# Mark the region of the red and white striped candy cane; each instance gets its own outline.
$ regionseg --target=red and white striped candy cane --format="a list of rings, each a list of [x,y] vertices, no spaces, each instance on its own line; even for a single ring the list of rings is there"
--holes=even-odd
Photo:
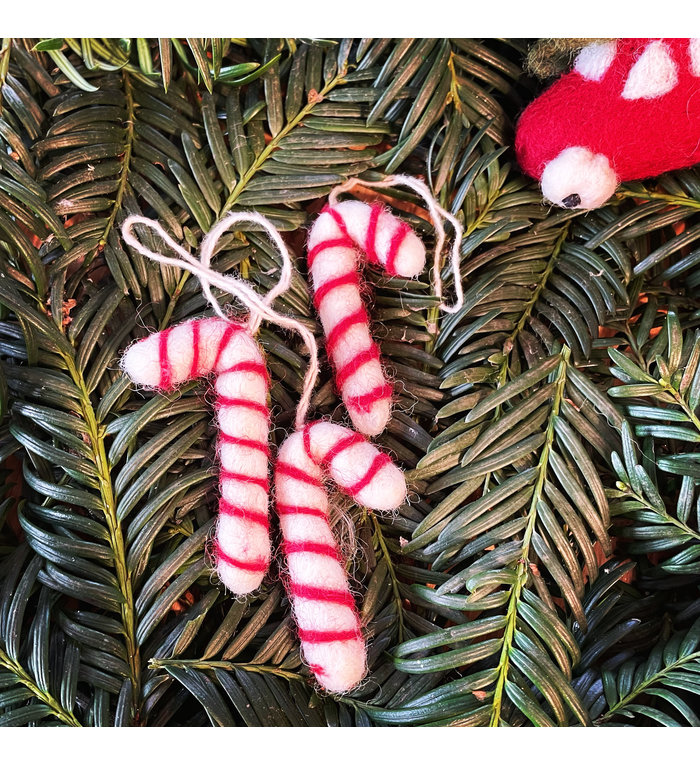
[[[216,318],[192,320],[151,335],[131,346],[122,358],[122,368],[134,382],[166,392],[185,382],[214,374],[214,388],[217,395],[215,407],[219,432],[217,448],[221,465],[220,480],[219,518],[215,538],[217,571],[223,583],[236,594],[243,595],[259,587],[268,569],[271,555],[268,512],[269,410],[267,403],[268,382],[266,369],[260,348],[243,324]]]
[[[367,313],[360,292],[358,255],[361,251],[370,263],[382,266],[387,273],[409,278],[417,276],[425,266],[425,248],[411,228],[380,205],[350,200],[326,206],[312,227],[308,243],[308,265],[314,292],[314,303],[319,313],[326,338],[327,353],[334,367],[336,384],[356,430],[368,435],[377,435],[384,429],[390,416],[392,389],[384,374],[380,361],[379,348],[372,338]]]
[[[288,562],[288,589],[301,642],[303,655],[321,685],[330,692],[341,693],[350,690],[364,677],[366,670],[366,652],[358,615],[348,581],[329,522],[328,498],[323,481],[323,468],[341,489],[366,507],[384,511],[395,510],[406,498],[406,484],[402,471],[362,436],[342,426],[328,422],[314,422],[291,434],[280,447],[275,469],[276,506],[284,541],[283,549]]]
[[[301,400],[307,409],[317,370],[317,350],[313,334],[297,321],[277,313],[270,306],[275,297],[288,288],[291,277],[291,260],[283,241],[270,222],[257,213],[232,213],[215,225],[202,241],[199,259],[190,254],[169,236],[157,222],[140,216],[131,216],[123,223],[122,234],[129,245],[151,260],[188,270],[199,278],[203,291],[219,318],[193,320],[152,335],[134,344],[122,358],[123,370],[137,383],[166,390],[193,378],[215,375],[217,421],[220,431],[218,450],[221,464],[219,518],[215,539],[217,570],[223,583],[236,594],[243,595],[255,590],[262,582],[270,562],[268,461],[269,412],[267,402],[268,380],[262,352],[252,334],[263,319],[297,331],[308,347],[310,356],[307,380]],[[283,262],[279,282],[262,298],[247,284],[234,276],[218,273],[210,268],[210,261],[221,236],[234,224],[239,222],[254,223],[264,228],[279,250]],[[231,321],[222,310],[211,291],[212,284],[236,297],[250,309],[250,317],[246,323]],[[150,228],[180,257],[175,258],[156,253],[143,246],[132,230],[135,224]]]

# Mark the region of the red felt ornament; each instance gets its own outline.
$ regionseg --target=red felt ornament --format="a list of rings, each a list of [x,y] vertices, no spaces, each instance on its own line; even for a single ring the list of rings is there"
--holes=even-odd
[[[517,126],[516,154],[523,171],[541,181],[543,195],[553,203],[568,208],[591,209],[604,204],[620,182],[651,177],[672,170],[691,166],[700,161],[700,39],[635,38],[593,43],[580,52],[570,73],[563,76],[526,108]]]

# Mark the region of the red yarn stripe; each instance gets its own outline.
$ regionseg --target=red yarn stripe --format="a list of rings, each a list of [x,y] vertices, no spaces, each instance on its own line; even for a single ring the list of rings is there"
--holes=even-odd
[[[338,343],[344,334],[353,326],[360,324],[368,325],[369,321],[368,315],[363,307],[353,313],[343,318],[330,332],[327,337],[326,343],[327,353],[332,355]]]
[[[359,290],[360,283],[358,274],[354,271],[331,279],[324,283],[316,290],[313,301],[317,311],[320,307],[320,304],[329,292],[339,287],[350,285],[356,286]]]
[[[310,250],[307,256],[307,261],[309,270],[312,266],[314,261],[318,254],[327,249],[335,247],[341,247],[354,248],[354,244],[353,240],[346,236],[341,238],[331,239],[319,242]]]
[[[329,465],[339,454],[353,446],[362,443],[367,443],[364,437],[358,433],[351,433],[350,435],[340,440],[332,447],[326,453],[322,461]]]
[[[269,519],[266,513],[256,510],[233,504],[222,498],[219,505],[219,514],[225,516],[238,517],[248,522],[257,524],[263,526],[265,530],[269,530]]]
[[[247,408],[259,412],[269,418],[269,409],[265,404],[247,399],[236,398],[232,398],[224,396],[218,396],[217,403],[218,407],[237,406]]]
[[[391,464],[391,460],[389,456],[383,453],[378,453],[374,458],[370,467],[366,472],[364,477],[351,486],[345,487],[347,492],[354,496],[367,486],[373,479],[378,472],[387,464]]]
[[[172,387],[172,370],[168,354],[168,339],[171,331],[171,327],[161,332],[159,336],[159,354],[160,374],[159,387],[166,389]]]
[[[269,485],[267,477],[256,477],[243,473],[225,470],[220,471],[220,479],[223,483],[224,480],[234,480],[247,483],[251,483],[264,489],[266,492],[269,491]]]
[[[323,601],[343,605],[355,610],[355,602],[350,592],[306,585],[292,582],[290,588],[290,592],[293,597],[306,598],[304,599]]]
[[[189,378],[193,378],[197,376],[199,367],[199,355],[200,333],[200,322],[195,320],[192,324],[192,336],[193,352]]]
[[[284,546],[284,551],[286,555],[298,553],[311,553],[321,555],[339,561],[339,557],[337,551],[334,546],[316,542],[303,540],[305,541],[285,541]]]
[[[310,485],[320,488],[324,487],[321,481],[312,475],[302,470],[291,464],[278,461],[275,468],[277,474],[286,475],[294,479],[309,485]]]
[[[255,361],[242,361],[225,370],[222,371],[221,374],[239,372],[253,372],[262,376],[267,380],[267,368],[263,363]]]
[[[392,396],[393,392],[392,386],[386,383],[377,386],[370,391],[364,394],[348,398],[345,402],[347,407],[355,409],[364,412],[368,412],[373,404],[378,401],[383,400]]]
[[[235,558],[223,552],[218,542],[215,542],[215,554],[217,559],[229,565],[237,567],[243,570],[254,572],[263,572],[268,570],[268,562],[263,559],[257,559],[250,561],[243,561]]]
[[[356,371],[369,362],[380,359],[380,352],[377,345],[373,343],[370,347],[362,351],[344,365],[341,369],[336,371],[336,385],[338,389],[342,389],[348,378],[353,375]]]
[[[315,463],[315,460],[312,454],[311,449],[311,442],[310,437],[311,423],[304,426],[302,433],[304,450],[307,456],[311,461]]]
[[[321,643],[338,641],[357,640],[362,640],[362,636],[358,627],[354,630],[332,631],[327,631],[307,630],[299,628],[298,633],[301,641],[308,643]]]
[[[400,220],[400,224],[394,233],[392,237],[385,265],[385,269],[389,274],[393,275],[397,274],[395,267],[395,261],[398,251],[410,229],[409,225]]]
[[[382,206],[375,203],[370,206],[371,209],[365,243],[365,250],[367,258],[370,263],[378,263],[378,257],[376,251],[376,235],[378,218],[382,211]]]
[[[237,328],[234,324],[229,323],[221,337],[215,358],[211,369],[215,371],[220,359],[221,355],[226,347],[232,335]]]
[[[288,515],[306,515],[327,520],[327,513],[319,508],[304,506],[297,506],[281,504],[277,503],[276,509],[279,516]]]
[[[352,241],[345,222],[343,218],[336,208],[331,206],[326,205],[322,212],[326,212],[331,216],[343,235]]]
[[[223,433],[220,433],[220,443],[224,444],[237,445],[257,450],[262,452],[269,457],[270,453],[268,444],[265,442],[231,435]]]

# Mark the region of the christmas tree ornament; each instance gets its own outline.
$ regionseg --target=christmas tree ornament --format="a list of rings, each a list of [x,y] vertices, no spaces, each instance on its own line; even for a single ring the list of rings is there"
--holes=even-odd
[[[323,481],[324,469],[339,488],[365,507],[381,511],[392,511],[405,501],[406,487],[404,476],[387,455],[380,452],[361,435],[335,423],[318,421],[307,425],[289,436],[280,448],[275,468],[276,507],[284,540],[283,549],[288,565],[286,584],[298,629],[303,655],[321,685],[330,692],[341,693],[349,690],[362,680],[366,672],[366,650],[356,606],[330,525],[328,496]]]
[[[158,223],[140,216],[131,216],[123,223],[122,236],[130,246],[152,260],[188,270],[199,277],[203,289],[218,317],[192,320],[153,334],[133,344],[122,357],[122,369],[136,384],[166,392],[187,381],[214,375],[216,421],[219,431],[217,448],[220,464],[220,483],[219,518],[215,534],[214,551],[217,572],[224,585],[236,595],[245,595],[259,587],[269,567],[271,555],[268,512],[269,502],[269,410],[267,402],[268,381],[263,352],[253,336],[263,318],[300,332],[311,352],[313,370],[317,353],[313,336],[303,325],[270,309],[271,302],[290,285],[291,261],[284,243],[268,221],[256,213],[230,214],[215,226],[202,241],[199,261],[171,239]],[[211,270],[210,260],[220,238],[233,225],[241,222],[256,222],[268,233],[282,255],[282,268],[279,283],[262,299],[243,280]],[[212,284],[239,299],[251,311],[247,323],[229,320],[211,291]],[[143,246],[133,233],[135,225],[145,226],[155,231],[180,258],[174,258],[155,253]]]
[[[621,182],[647,178],[673,170],[692,166],[700,160],[700,38],[680,39],[637,38],[596,42],[581,50],[570,73],[564,75],[526,108],[519,121],[516,134],[516,155],[523,170],[541,182],[543,195],[552,203],[571,209],[593,209],[605,203]]]
[[[312,227],[308,242],[308,265],[314,293],[314,303],[319,313],[326,339],[326,349],[334,369],[336,385],[355,428],[365,435],[373,436],[383,432],[390,417],[392,390],[381,364],[379,347],[372,337],[369,317],[361,295],[360,258],[364,257],[369,264],[381,266],[388,275],[414,278],[422,272],[426,257],[424,245],[408,225],[393,215],[380,204],[366,204],[357,200],[337,201],[340,194],[356,187],[383,188],[404,185],[416,191],[426,202],[437,233],[434,274],[436,295],[441,298],[440,257],[445,239],[442,219],[450,220],[456,232],[453,259],[458,305],[452,308],[441,305],[446,310],[457,310],[461,304],[461,281],[459,277],[459,246],[462,228],[455,218],[438,206],[424,183],[407,176],[391,176],[381,182],[350,181],[334,189],[326,205]]]

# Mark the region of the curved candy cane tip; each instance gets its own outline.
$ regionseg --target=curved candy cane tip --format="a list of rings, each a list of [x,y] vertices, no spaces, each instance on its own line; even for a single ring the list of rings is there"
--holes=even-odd
[[[241,570],[238,566],[230,565],[219,559],[216,564],[216,570],[220,580],[228,590],[239,596],[243,596],[253,592],[258,589],[261,585],[267,571],[259,572],[249,572]]]
[[[394,464],[387,460],[368,484],[355,495],[358,502],[366,507],[375,510],[388,512],[395,510],[405,502],[407,494],[407,487],[404,473]]]
[[[397,251],[393,265],[397,275],[407,278],[415,278],[424,270],[426,261],[426,252],[424,244],[411,228],[406,234],[402,242]]]
[[[149,387],[158,387],[161,379],[161,367],[159,361],[159,339],[157,335],[151,335],[132,344],[122,356],[120,364],[122,369],[129,378],[137,384]]]
[[[314,671],[320,685],[327,691],[331,693],[340,694],[348,692],[362,681],[367,671],[366,656],[363,640],[339,641],[323,644],[307,645],[304,650],[305,659]]]
[[[351,415],[353,424],[359,432],[371,437],[379,435],[383,432],[391,416],[391,398],[383,398],[373,403],[366,412],[353,408]]]

